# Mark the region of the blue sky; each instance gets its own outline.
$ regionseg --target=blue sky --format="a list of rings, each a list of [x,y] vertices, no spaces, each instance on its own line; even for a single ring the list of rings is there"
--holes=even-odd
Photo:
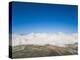
[[[78,16],[77,10],[77,6],[73,5],[58,5],[52,4],[54,5],[50,4],[41,4],[27,3],[17,2],[13,2],[12,5],[12,32],[15,33],[23,33],[38,32],[51,32],[49,33],[56,32],[65,32],[70,33],[77,32],[78,28],[78,20],[77,16]]]

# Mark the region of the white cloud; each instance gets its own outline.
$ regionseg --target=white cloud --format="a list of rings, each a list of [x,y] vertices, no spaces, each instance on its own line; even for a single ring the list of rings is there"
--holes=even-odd
[[[49,44],[60,46],[64,46],[64,44],[72,44],[76,42],[78,42],[78,38],[77,33],[73,33],[69,34],[60,32],[56,33],[31,33],[23,35],[13,34],[12,37],[12,45],[14,46],[15,45],[28,44],[42,45]]]

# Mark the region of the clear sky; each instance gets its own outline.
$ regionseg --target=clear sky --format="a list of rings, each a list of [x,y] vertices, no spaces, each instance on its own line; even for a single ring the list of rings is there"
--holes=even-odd
[[[62,5],[48,4],[39,4],[29,3],[17,2],[13,2],[12,5],[12,32],[15,33],[24,33],[29,32],[27,33],[34,32],[52,32],[50,33],[55,32],[65,32],[70,33],[77,32],[78,28],[78,20],[77,16],[78,16],[77,10],[77,6],[73,5]]]

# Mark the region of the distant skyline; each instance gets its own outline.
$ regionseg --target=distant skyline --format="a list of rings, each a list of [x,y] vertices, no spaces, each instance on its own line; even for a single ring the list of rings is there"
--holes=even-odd
[[[40,4],[35,3],[31,3],[19,2],[13,2],[12,5],[12,32],[15,33],[24,33],[39,32],[48,32],[50,33],[54,32],[52,33],[57,32],[61,32],[72,33],[79,32],[77,31],[78,29],[78,15],[77,10],[78,12],[77,8],[79,8],[75,5],[64,5],[50,4],[42,4],[38,3]]]

